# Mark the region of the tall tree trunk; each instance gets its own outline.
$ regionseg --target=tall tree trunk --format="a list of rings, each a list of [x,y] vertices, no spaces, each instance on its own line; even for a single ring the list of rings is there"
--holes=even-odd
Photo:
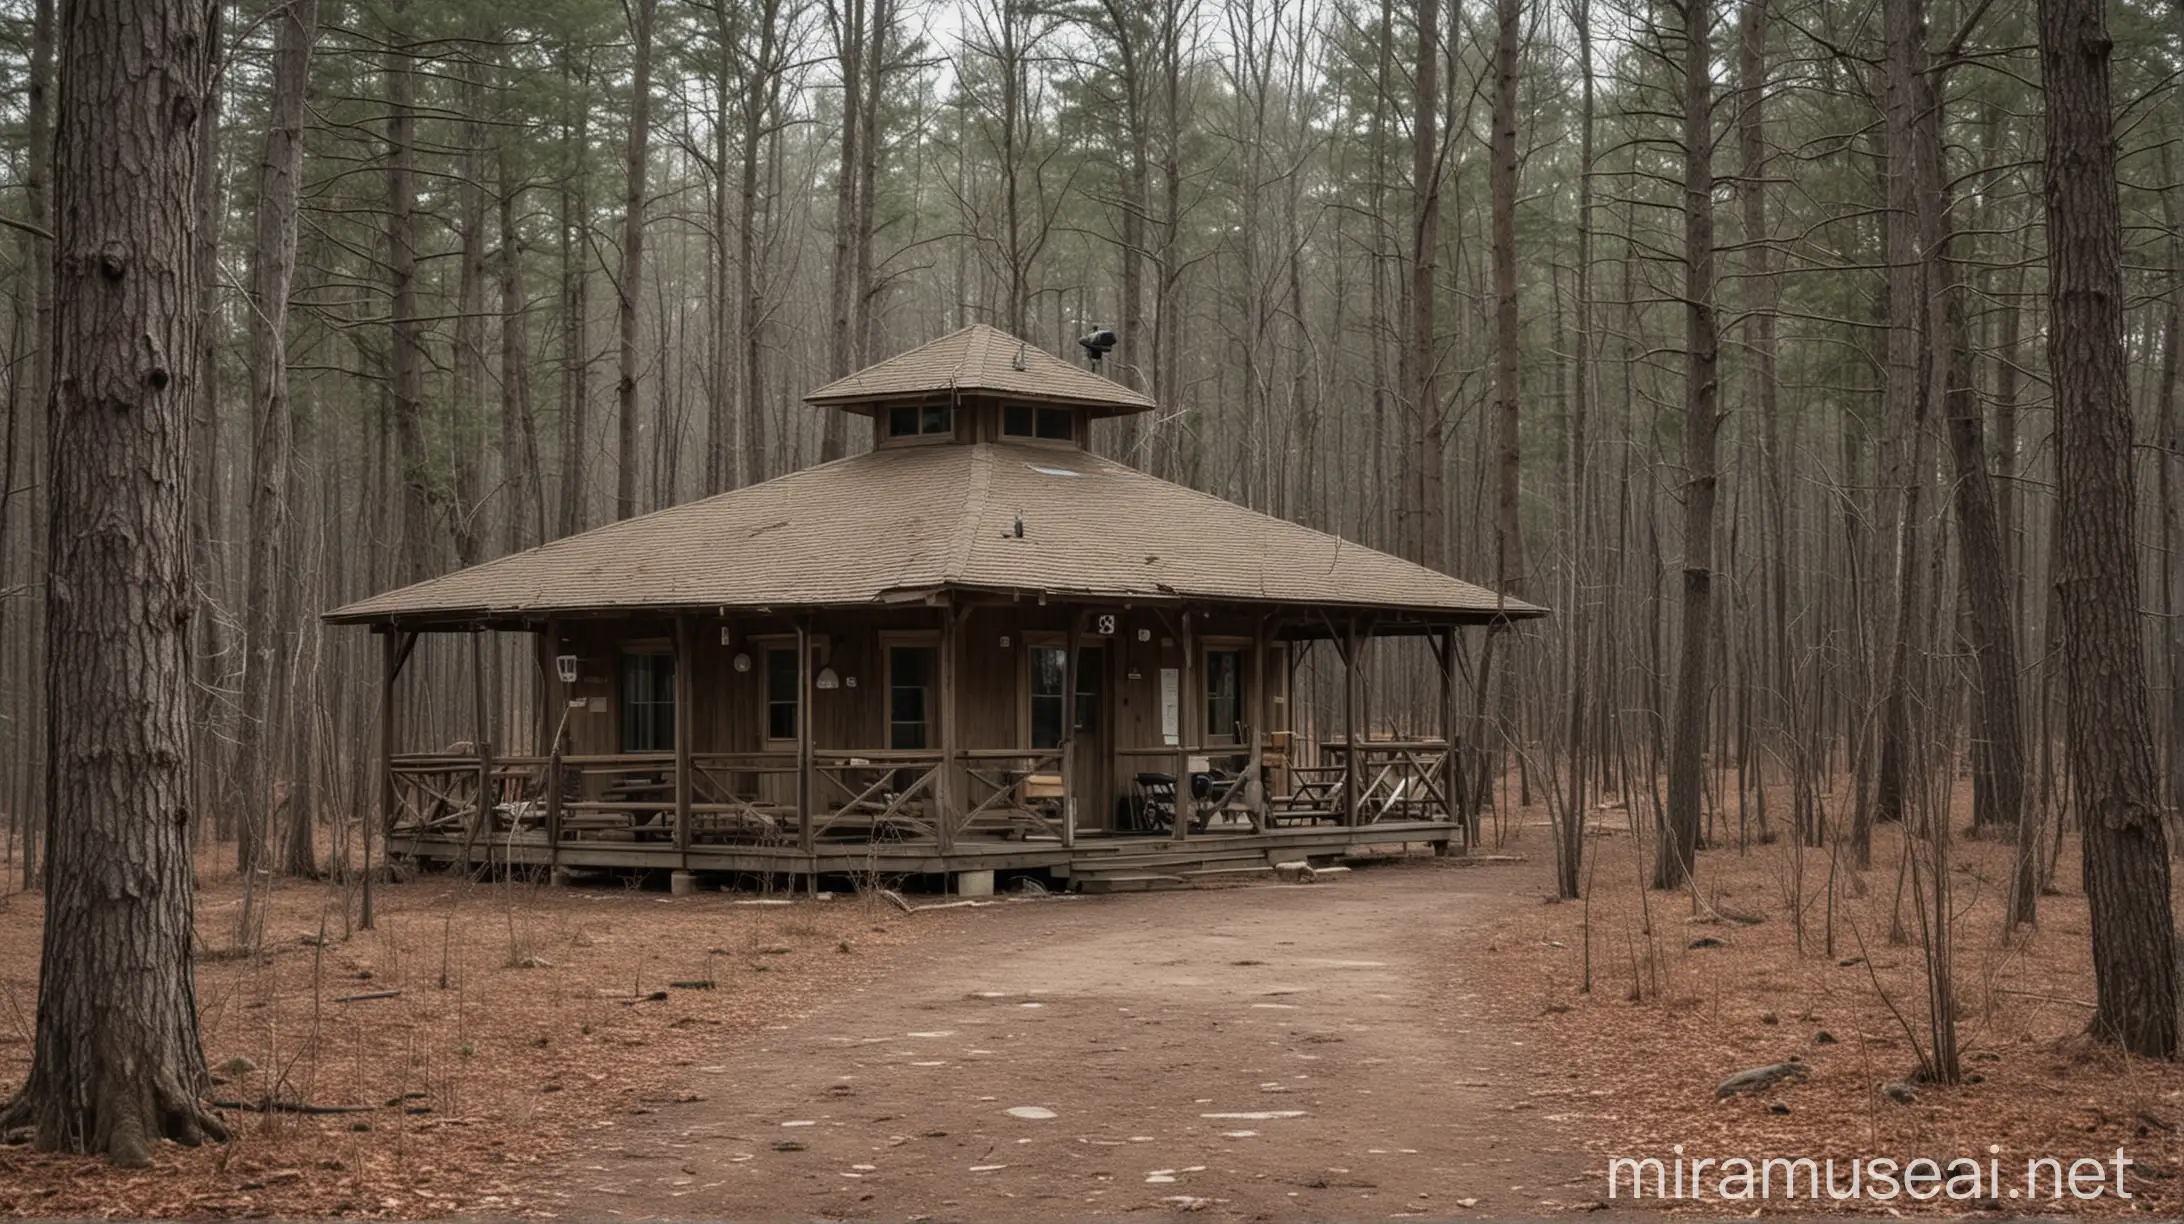
[[[388,118],[389,168],[387,172],[390,312],[391,318],[390,385],[399,477],[402,489],[401,554],[396,568],[406,581],[419,581],[435,569],[432,528],[433,502],[424,438],[424,374],[426,358],[417,303],[416,266],[419,241],[414,181],[415,137],[413,62],[406,29],[400,23],[407,10],[407,0],[395,0],[390,12],[384,68]]]
[[[859,367],[871,361],[874,327],[881,285],[877,283],[875,237],[881,122],[887,84],[886,63],[894,13],[890,0],[861,0],[870,17],[864,44],[863,96],[857,110],[859,131],[856,202],[853,349],[853,363]]]
[[[292,562],[284,554],[289,509],[287,498],[293,459],[294,416],[288,385],[286,326],[297,253],[297,212],[300,196],[308,82],[317,26],[317,0],[295,0],[276,18],[272,90],[267,129],[257,176],[257,213],[248,317],[252,389],[252,433],[244,666],[235,752],[241,797],[237,868],[247,874],[265,865],[275,780],[269,767],[269,717],[277,696],[274,685],[284,651],[282,625],[276,621],[279,587],[292,581]],[[303,866],[309,867],[309,840],[305,840]],[[246,910],[255,895],[246,891]]]
[[[619,330],[616,519],[627,519],[636,513],[635,485],[639,363],[639,304],[643,290],[643,251],[651,103],[654,20],[658,0],[628,0],[634,52],[632,94],[627,146],[622,254],[618,284]]]
[[[1524,10],[1523,0],[1496,0],[1497,29],[1490,157],[1495,344],[1496,571],[1499,593],[1515,598],[1522,594],[1522,542],[1519,517],[1520,437],[1519,306],[1515,216],[1518,196],[1517,135],[1517,79],[1519,43]]]
[[[708,272],[712,314],[708,328],[711,392],[707,406],[704,493],[710,496],[726,490],[734,481],[730,411],[740,368],[734,308],[731,304],[731,224],[729,169],[733,131],[731,118],[734,95],[739,88],[756,88],[755,79],[739,84],[732,70],[746,37],[740,5],[721,0],[711,7],[715,58],[709,67],[718,110],[712,118],[710,223]]]
[[[1760,422],[1759,459],[1767,575],[1763,588],[1768,663],[1763,682],[1772,692],[1763,704],[1769,732],[1787,737],[1792,719],[1792,680],[1788,630],[1790,505],[1784,459],[1777,359],[1777,314],[1781,283],[1769,231],[1767,167],[1769,154],[1765,107],[1769,78],[1767,55],[1771,15],[1770,0],[1743,0],[1740,6],[1739,51],[1739,198],[1748,272],[1746,342],[1750,351],[1748,400],[1757,407]],[[1809,843],[1819,835],[1816,827],[1799,830]]]
[[[1440,0],[1416,0],[1417,50],[1413,115],[1413,204],[1410,279],[1410,405],[1412,416],[1411,499],[1413,560],[1431,568],[1447,567],[1446,515],[1443,479],[1445,460],[1445,428],[1440,407],[1436,334],[1435,260],[1437,255],[1440,193]]]
[[[204,4],[181,0],[69,0],[61,17],[57,159],[55,364],[51,413],[51,580],[47,588],[50,869],[32,1069],[20,1093],[0,1111],[0,1132],[28,1126],[41,1149],[105,1153],[124,1166],[146,1166],[162,1137],[193,1144],[225,1133],[200,1097],[210,1086],[198,1030],[193,974],[187,683],[189,616],[189,415],[200,391],[203,327],[194,222],[202,145],[218,32]]]
[[[455,192],[460,240],[452,362],[452,381],[446,434],[453,465],[453,494],[450,504],[450,529],[459,565],[466,568],[484,559],[485,525],[482,491],[486,411],[484,392],[487,370],[485,349],[486,283],[491,273],[488,263],[484,131],[477,119],[483,108],[484,88],[477,65],[465,62],[456,68],[458,102],[467,120],[460,126],[462,150],[457,162],[459,180]]]
[[[52,86],[55,34],[55,0],[37,0],[33,15],[31,52],[25,104],[28,147],[24,163],[26,215],[34,231],[24,235],[24,261],[32,270],[31,341],[35,349],[10,410],[6,473],[0,475],[0,520],[16,495],[15,472],[19,468],[36,473],[36,457],[26,466],[20,454],[42,430],[21,427],[28,414],[45,410],[54,362],[52,317],[53,251],[50,239],[38,235],[49,231],[51,213],[50,176],[52,155]],[[21,720],[16,763],[21,779],[10,808],[21,814],[21,881],[25,891],[35,887],[40,877],[40,829],[30,813],[38,777],[28,719]],[[26,674],[24,700],[17,713],[26,715],[35,696],[35,679]],[[0,521],[0,554],[8,548],[7,524]],[[0,564],[0,583],[8,580],[13,571]]]
[[[2045,194],[2050,261],[2048,363],[2054,377],[2058,487],[2058,591],[2068,680],[2066,734],[2073,794],[2082,824],[2083,877],[2089,905],[2096,994],[2092,1034],[2142,1056],[2172,1059],[2178,1050],[2177,974],[2168,849],[2137,621],[2140,586],[2132,533],[2135,498],[2123,310],[2121,213],[2110,84],[2111,41],[2101,0],[2038,0],[2038,32],[2045,100]]]
[[[855,361],[854,306],[857,241],[859,154],[863,107],[864,17],[866,0],[835,0],[832,7],[842,93],[829,305],[828,377],[841,378],[852,371]],[[825,463],[842,457],[846,449],[846,414],[828,411],[824,425],[820,460]]]
[[[1124,191],[1120,214],[1118,341],[1121,358],[1116,364],[1117,379],[1126,387],[1141,389],[1145,386],[1146,355],[1140,353],[1144,327],[1145,223],[1152,207],[1150,139],[1144,53],[1138,7],[1121,0],[1102,0],[1114,41],[1123,113],[1125,150]],[[1126,414],[1120,421],[1119,449],[1124,462],[1143,467],[1147,460],[1138,453],[1142,426],[1138,414]]]
[[[193,404],[189,438],[191,481],[191,584],[198,601],[193,614],[200,637],[191,663],[196,685],[191,722],[195,765],[194,800],[215,805],[215,834],[225,838],[235,810],[232,778],[219,736],[198,732],[213,725],[221,710],[215,696],[232,678],[222,672],[228,664],[223,618],[213,612],[226,601],[227,572],[219,543],[228,535],[219,460],[223,446],[216,329],[208,326],[201,331],[201,376],[198,400]],[[194,202],[197,229],[198,310],[209,320],[217,317],[219,305],[219,246],[223,221],[218,131],[221,95],[217,80],[206,96],[203,122],[198,125],[200,175]],[[224,31],[226,9],[221,0],[211,0],[208,22],[213,31]]]
[[[1883,21],[1887,44],[1885,93],[1888,325],[1883,402],[1884,427],[1883,499],[1894,496],[1894,602],[1878,716],[1878,742],[1872,798],[1854,832],[1854,854],[1861,866],[1870,860],[1870,823],[1900,820],[1904,815],[1916,636],[1924,593],[1921,541],[1923,493],[1933,465],[1928,417],[1935,337],[1927,334],[1927,283],[1920,224],[1922,185],[1927,181],[1917,137],[1927,60],[1923,29],[1907,4],[1893,3],[1884,7]]]
[[[588,516],[588,466],[586,456],[590,400],[589,259],[592,225],[586,181],[589,139],[589,110],[581,97],[573,97],[564,124],[565,150],[569,164],[559,195],[559,233],[562,286],[563,381],[561,390],[558,535],[567,536],[584,530]],[[564,83],[573,85],[574,64],[564,64]]]
[[[1589,744],[1587,715],[1594,701],[1587,688],[1593,674],[1592,638],[1595,618],[1584,592],[1595,579],[1595,520],[1589,472],[1594,385],[1592,296],[1593,228],[1596,107],[1590,0],[1578,0],[1571,12],[1579,51],[1579,156],[1577,197],[1574,331],[1569,412],[1567,516],[1571,536],[1566,637],[1569,681],[1567,735],[1570,758],[1558,867],[1558,894],[1568,900],[1581,896],[1587,799],[1587,761],[1589,751],[1606,752],[1605,736]]]
[[[1685,448],[1683,609],[1678,678],[1672,727],[1665,820],[1658,844],[1653,884],[1658,888],[1681,888],[1692,876],[1699,839],[1708,694],[1708,653],[1713,646],[1711,578],[1717,475],[1716,439],[1718,338],[1714,304],[1714,249],[1711,159],[1713,90],[1708,0],[1678,0],[1683,27],[1685,322]]]
[[[1921,72],[1915,77],[1919,228],[1928,292],[1927,331],[1943,357],[1941,392],[1955,477],[1954,502],[1960,543],[1969,642],[1975,670],[1974,710],[1988,816],[1995,825],[2015,830],[2024,816],[2025,765],[2018,660],[2003,543],[1987,461],[1983,407],[1974,379],[1974,359],[1964,298],[1952,252],[1955,237],[1942,134],[1943,90],[1933,73]],[[2038,882],[2023,862],[2008,905],[2012,922],[2032,921]],[[1923,52],[1927,36],[1924,0],[1890,0],[1910,9],[1911,38]]]
[[[2163,326],[2161,366],[2156,377],[2154,417],[2161,442],[2158,452],[2163,540],[2161,571],[2163,646],[2169,703],[2165,785],[2169,807],[2184,812],[2184,625],[2180,623],[2178,582],[2184,579],[2184,564],[2180,564],[2179,549],[2184,549],[2184,504],[2180,504],[2175,468],[2184,445],[2184,422],[2179,422],[2180,379],[2184,379],[2184,286],[2184,187],[2178,186],[2170,144],[2163,144],[2160,153],[2163,210],[2168,232],[2168,305]]]
[[[744,484],[763,482],[770,474],[763,357],[767,327],[767,306],[759,266],[762,250],[758,237],[761,220],[760,175],[768,119],[778,111],[785,67],[779,62],[781,0],[760,0],[757,35],[758,45],[751,76],[743,95],[738,232],[738,290],[743,368]]]
[[[497,162],[498,178],[502,451],[505,489],[504,552],[515,552],[545,538],[546,529],[537,428],[531,401],[529,344],[527,330],[528,311],[523,278],[523,249],[518,220],[522,185],[512,164],[512,152],[504,143]]]

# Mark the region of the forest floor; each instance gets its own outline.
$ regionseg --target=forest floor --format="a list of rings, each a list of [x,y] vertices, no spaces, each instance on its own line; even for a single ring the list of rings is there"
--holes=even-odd
[[[1859,874],[1785,841],[1706,851],[1697,896],[1649,892],[1621,811],[1598,812],[1588,903],[1555,902],[1544,813],[1509,813],[1504,863],[1468,867],[1420,856],[1373,864],[1326,883],[1020,902],[908,915],[873,897],[758,905],[748,896],[470,884],[436,875],[379,890],[376,929],[350,930],[355,894],[333,885],[281,885],[257,955],[225,955],[242,899],[231,875],[205,863],[198,976],[208,1054],[227,1100],[277,1098],[368,1109],[328,1115],[237,1113],[238,1141],[207,1150],[164,1149],[148,1171],[0,1147],[0,1215],[1067,1218],[1140,1212],[1277,1219],[1542,1215],[1601,1206],[1608,1156],[1892,1158],[1975,1156],[2002,1172],[1995,1201],[1772,1201],[1769,1211],[2151,1213],[2184,1211],[2184,1069],[2126,1060],[2082,1038],[2092,987],[2073,841],[2033,934],[2000,938],[2010,848],[1961,838],[1952,850],[1965,1085],[1912,1085],[1907,1104],[1878,1091],[1916,1066],[1926,1000],[1915,914],[1894,829],[1877,834],[1874,869]],[[0,1094],[20,1083],[29,1063],[39,924],[35,895],[0,897]],[[2130,1200],[2011,1200],[2029,1157],[2108,1160],[2128,1152]],[[1715,1085],[1737,1070],[1792,1060],[1808,1070],[1763,1092],[1716,1100]],[[1709,1196],[1679,1211],[1746,1214],[1761,1204],[1725,1201]]]

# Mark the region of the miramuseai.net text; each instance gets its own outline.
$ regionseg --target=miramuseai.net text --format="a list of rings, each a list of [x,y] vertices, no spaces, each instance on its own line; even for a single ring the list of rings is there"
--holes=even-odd
[[[2089,1201],[2105,1197],[2131,1199],[2123,1172],[2134,1164],[2120,1147],[2108,1158],[2039,1156],[2006,1161],[1998,1148],[1990,1148],[1985,1161],[1968,1155],[1953,1158],[1736,1156],[1717,1158],[1691,1156],[1679,1143],[1667,1157],[1611,1157],[1607,1164],[1607,1196],[1609,1200],[1750,1201],[2017,1201],[2022,1202]]]

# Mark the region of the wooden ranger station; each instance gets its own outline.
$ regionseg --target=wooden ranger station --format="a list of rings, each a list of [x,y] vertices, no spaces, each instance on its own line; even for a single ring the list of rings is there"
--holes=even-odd
[[[1093,420],[1154,409],[1151,399],[990,327],[973,325],[811,392],[809,404],[869,419],[870,452],[546,544],[339,608],[330,621],[371,625],[385,642],[381,798],[389,853],[435,863],[580,869],[671,869],[681,885],[706,872],[780,875],[949,873],[966,892],[990,886],[994,870],[1042,869],[1081,888],[1122,888],[1389,843],[1468,844],[1472,834],[1455,795],[1449,686],[1458,628],[1544,615],[1536,608],[1412,563],[1146,475],[1086,448]],[[533,635],[539,691],[530,754],[497,753],[485,734],[441,752],[405,743],[398,687],[420,633]],[[1440,664],[1441,735],[1400,741],[1368,734],[1360,659],[1372,637],[1423,634]],[[1291,680],[1300,651],[1329,644],[1345,665],[1340,729],[1308,740],[1292,717]]]

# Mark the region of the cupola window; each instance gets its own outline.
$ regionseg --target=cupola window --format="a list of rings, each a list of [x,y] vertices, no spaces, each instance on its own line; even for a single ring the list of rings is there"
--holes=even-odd
[[[954,433],[953,410],[950,405],[931,405],[923,406],[910,405],[891,408],[888,414],[888,436],[892,438],[946,435]]]
[[[1075,413],[1073,409],[1056,407],[1035,407],[1031,405],[1008,405],[1003,408],[1003,432],[1004,436],[1066,441],[1074,439]]]

